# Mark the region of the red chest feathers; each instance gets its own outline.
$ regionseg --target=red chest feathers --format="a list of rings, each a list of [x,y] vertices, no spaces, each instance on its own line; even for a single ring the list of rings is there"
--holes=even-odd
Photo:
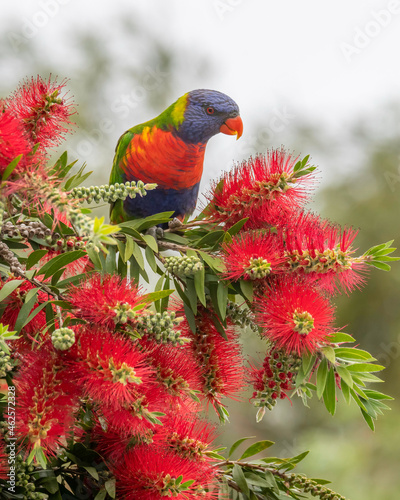
[[[159,187],[165,187],[171,189],[183,189],[193,186],[201,180],[205,148],[205,144],[187,144],[169,132],[162,131],[156,127],[151,128],[145,127],[142,133],[134,136],[127,148],[125,155],[119,165],[129,181],[132,178],[139,179],[146,183],[157,183]]]

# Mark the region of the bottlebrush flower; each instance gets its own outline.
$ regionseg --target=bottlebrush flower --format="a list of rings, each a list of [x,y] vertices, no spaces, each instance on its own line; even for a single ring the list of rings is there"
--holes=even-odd
[[[6,107],[4,102],[0,100],[0,174],[2,175],[10,162],[20,155],[24,155],[23,156],[14,170],[14,174],[22,171],[33,161],[33,157],[29,157],[32,147],[26,135],[21,123],[11,110]]]
[[[231,225],[246,217],[252,219],[256,212],[266,205],[274,204],[283,209],[295,209],[304,204],[308,196],[307,187],[312,179],[310,173],[300,176],[293,170],[299,158],[294,158],[283,149],[269,151],[266,156],[259,155],[235,166],[230,172],[224,174],[220,180],[212,185],[211,191],[207,197],[210,203],[205,211],[206,216],[216,222],[224,222]]]
[[[115,463],[120,462],[128,451],[135,446],[152,443],[155,432],[155,426],[152,426],[149,422],[144,421],[137,428],[135,434],[127,433],[124,429],[121,433],[121,427],[117,428],[109,425],[104,426],[104,421],[101,426],[98,422],[92,430],[91,435],[92,439],[95,444],[95,449],[109,461]],[[86,437],[83,434],[83,439]]]
[[[89,322],[104,326],[105,328],[114,329],[117,324],[124,324],[135,318],[136,314],[134,308],[140,304],[141,296],[137,287],[133,284],[128,284],[127,280],[115,275],[103,275],[96,273],[91,276],[88,280],[81,282],[76,286],[71,285],[68,292],[69,300],[76,309],[75,313]]]
[[[319,292],[308,282],[290,274],[271,283],[266,290],[264,296],[258,299],[256,307],[258,311],[258,323],[264,328],[263,335],[269,339],[277,349],[282,349],[288,353],[295,352],[300,355],[307,351],[313,353],[326,341],[328,335],[333,332],[334,310],[328,299]]]
[[[237,235],[231,243],[223,245],[222,249],[223,253],[223,258],[226,269],[224,275],[227,279],[236,280],[242,279],[247,280],[258,280],[266,278],[269,274],[279,272],[285,259],[280,255],[275,235],[271,233],[250,232]]]
[[[258,368],[252,366],[249,370],[249,383],[253,386],[254,390],[252,397],[254,407],[273,409],[278,399],[288,398],[288,392],[294,389],[293,383],[301,363],[301,358],[294,352],[289,354],[283,350],[272,348],[267,351],[262,367]]]
[[[290,271],[308,275],[311,278],[318,280],[320,286],[331,293],[341,288],[348,292],[360,287],[365,283],[365,275],[368,266],[361,257],[353,257],[355,250],[352,245],[358,231],[346,227],[342,229],[338,226],[309,213],[302,213],[290,221],[284,234],[284,239],[286,266]]]
[[[194,461],[203,462],[213,460],[207,454],[211,449],[212,444],[216,437],[216,430],[215,426],[203,420],[184,414],[170,414],[169,418],[165,421],[158,433],[156,443],[158,443],[161,437],[165,447],[180,456]]]
[[[186,319],[182,322],[181,326],[184,336],[192,340],[190,346],[194,353],[197,362],[202,374],[203,384],[202,391],[208,400],[217,408],[220,404],[221,397],[232,397],[243,389],[244,385],[244,370],[240,347],[238,341],[238,337],[230,320],[228,320],[228,326],[225,331],[227,340],[219,333],[213,322],[213,312],[201,307],[196,318],[196,333],[193,333]]]
[[[84,396],[88,396],[101,405],[106,405],[116,410],[134,402],[144,394],[154,383],[154,372],[146,363],[145,355],[139,352],[130,340],[112,332],[106,331],[91,327],[79,329],[76,333],[76,343],[65,353],[69,366],[68,372],[70,379],[80,386]]]
[[[126,500],[161,500],[167,497],[173,497],[179,500],[187,500],[192,498],[217,499],[217,493],[207,492],[206,488],[214,489],[215,473],[213,467],[188,460],[168,451],[152,446],[141,446],[135,448],[126,454],[123,462],[112,470],[116,478],[118,498]]]
[[[147,362],[153,367],[156,372],[156,379],[158,383],[173,399],[181,399],[185,400],[188,397],[196,397],[195,392],[201,392],[202,384],[202,372],[196,361],[192,350],[186,346],[160,345],[150,341],[141,340],[140,344],[146,357]]]
[[[50,343],[46,343],[41,350],[32,351],[24,356],[24,360],[14,380],[16,388],[16,414],[17,418],[16,425],[19,439],[25,443],[28,451],[41,446],[47,455],[53,455],[64,440],[74,421],[74,412],[77,408],[77,397],[79,390],[77,385],[71,384],[63,367],[62,359],[54,352]]]
[[[21,309],[24,304],[26,296],[34,287],[29,281],[23,281],[15,290],[4,299],[5,308],[1,317],[1,321],[4,325],[8,325],[11,332],[14,328]],[[25,350],[31,346],[32,342],[37,342],[40,337],[40,335],[46,324],[46,314],[43,308],[30,322],[25,325],[21,331],[22,336],[17,340],[13,342],[14,348]],[[37,301],[32,307],[32,311],[48,300],[47,294],[39,290],[37,296]],[[12,276],[4,282],[0,281],[0,290],[5,284],[17,280]]]
[[[56,80],[52,81],[50,76],[47,81],[38,76],[35,80],[34,78],[23,82],[8,101],[8,105],[10,109],[17,117],[23,125],[33,144],[39,143],[41,149],[45,149],[59,144],[68,130],[67,126],[72,123],[70,119],[71,115],[75,113],[73,106],[66,97],[61,95],[66,84],[65,80],[58,84]]]

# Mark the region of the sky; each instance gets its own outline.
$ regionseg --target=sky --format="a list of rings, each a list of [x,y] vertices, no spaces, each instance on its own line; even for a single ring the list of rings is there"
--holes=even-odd
[[[340,0],[329,4],[317,0],[276,2],[261,0],[209,0],[201,2],[190,0],[161,0],[101,2],[69,0],[3,1],[0,10],[0,29],[7,30],[10,19],[17,19],[23,36],[38,37],[45,43],[54,43],[54,53],[61,57],[65,55],[55,35],[70,25],[83,25],[89,30],[102,30],[106,35],[110,45],[118,44],[118,33],[113,32],[112,16],[118,11],[135,17],[140,11],[141,22],[145,22],[149,30],[159,35],[167,45],[176,49],[192,47],[195,53],[200,48],[215,62],[220,71],[206,83],[223,89],[241,102],[241,107],[253,112],[267,104],[270,108],[281,102],[288,103],[298,111],[330,122],[345,121],[351,116],[397,96],[400,85],[400,67],[397,63],[397,49],[400,45],[400,2],[396,0],[367,1],[363,0]],[[191,79],[186,75],[177,94],[187,91],[185,84]]]
[[[225,92],[238,102],[245,126],[244,135],[238,143],[226,138],[213,139],[207,148],[208,168],[205,175],[210,178],[231,165],[233,160],[242,160],[255,152],[253,145],[257,141],[268,147],[278,147],[283,143],[291,150],[290,131],[304,121],[338,136],[348,130],[356,119],[399,99],[400,71],[397,52],[400,45],[400,0],[340,0],[328,3],[319,0],[274,2],[267,0],[141,0],[120,0],[116,2],[65,0],[3,0],[0,9],[0,29],[9,41],[7,49],[14,53],[14,64],[0,65],[3,86],[10,92],[25,75],[18,44],[38,43],[43,49],[43,57],[51,67],[53,61],[74,86],[74,72],[80,60],[80,42],[71,38],[71,30],[78,27],[101,34],[104,40],[102,50],[109,51],[126,65],[134,64],[139,56],[127,46],[118,31],[116,19],[122,15],[143,25],[146,33],[154,34],[165,47],[176,52],[185,51],[193,55],[193,60],[174,81],[175,98],[194,88],[212,88]],[[130,115],[116,114],[111,105],[105,105],[101,118],[117,121],[109,139],[112,146],[126,128],[152,117],[144,107],[139,105]],[[136,88],[138,82],[114,79],[105,100],[113,103],[112,93],[118,96],[127,94]],[[194,70],[200,55],[208,61],[214,70],[201,75]],[[383,121],[373,125],[400,133],[400,124]],[[350,169],[353,156],[347,152],[336,168]],[[82,159],[94,165],[99,161],[94,153],[88,152]],[[135,49],[146,55],[146,40],[144,36]],[[326,168],[326,180],[332,176],[331,168]],[[81,130],[82,142],[89,131]],[[113,147],[109,147],[111,157],[106,161],[111,162]],[[305,155],[313,151],[299,151]]]

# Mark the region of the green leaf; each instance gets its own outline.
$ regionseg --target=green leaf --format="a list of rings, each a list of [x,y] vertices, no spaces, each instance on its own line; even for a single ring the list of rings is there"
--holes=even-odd
[[[315,364],[316,356],[308,352],[307,352],[303,355],[302,360],[302,366],[304,375],[307,376]]]
[[[199,254],[203,259],[206,264],[214,271],[218,273],[218,272],[222,272],[224,270],[224,266],[222,260],[219,258],[210,255],[206,252],[199,250],[198,252]]]
[[[317,384],[316,382],[317,390],[317,397],[320,399],[324,392],[326,384],[328,373],[328,363],[326,358],[323,358],[318,368],[317,375]]]
[[[393,400],[394,398],[392,397],[377,391],[373,390],[366,389],[364,392],[367,396],[369,398],[377,400]]]
[[[195,279],[187,277],[186,290],[186,294],[189,300],[190,304],[190,306],[195,316],[197,313],[197,302],[198,304],[197,298],[197,294],[195,286],[194,280]]]
[[[203,265],[203,268],[199,271],[194,274],[194,283],[196,292],[199,299],[201,303],[204,307],[206,307],[205,286],[204,279],[205,281],[205,270]]]
[[[4,171],[3,175],[1,176],[1,180],[4,181],[10,176],[13,171],[17,166],[21,159],[22,159],[23,155],[21,154],[15,158],[9,163]]]
[[[324,346],[326,347],[322,347],[321,350],[322,353],[328,360],[329,361],[334,364],[336,360],[335,357],[335,350],[330,346]]]
[[[149,265],[153,272],[157,272],[157,264],[153,250],[149,247],[151,246],[146,246],[145,251],[145,257]]]
[[[352,372],[376,372],[385,369],[385,367],[384,366],[370,363],[357,363],[347,366],[347,370],[351,371]]]
[[[26,269],[28,270],[38,262],[48,253],[48,249],[40,249],[31,253],[28,257],[26,263]]]
[[[217,244],[220,240],[222,240],[225,234],[225,232],[221,230],[214,230],[216,231],[211,231],[201,238],[195,244],[196,247],[212,247]]]
[[[133,239],[129,236],[127,234],[126,238],[125,249],[124,257],[124,261],[126,262],[130,259],[133,254],[134,250],[134,243]]]
[[[86,250],[89,257],[95,268],[95,269],[100,270],[104,269],[103,268],[102,263],[99,256],[99,252],[96,251],[95,248],[90,248]]]
[[[117,269],[117,265],[116,252],[117,252],[116,247],[112,246],[111,245],[108,249],[108,253],[106,255],[106,264],[105,269],[108,274],[113,274],[115,273]]]
[[[244,297],[250,302],[252,303],[253,301],[253,282],[249,280],[241,280],[240,283],[240,288],[242,292]]]
[[[95,467],[89,466],[82,466],[95,480],[99,480],[99,476],[97,471]]]
[[[133,247],[133,254],[131,258],[129,259],[133,266],[136,262],[140,268],[140,269],[144,270],[145,267],[143,255],[139,246],[136,242],[132,241]]]
[[[222,320],[224,321],[226,316],[227,307],[228,295],[228,288],[223,281],[218,282],[217,293],[217,297],[218,307],[220,314]]]
[[[270,488],[271,486],[270,481],[269,483],[266,479],[261,476],[261,472],[257,473],[253,472],[245,472],[244,474],[247,482],[252,485],[258,486],[264,488]]]
[[[44,278],[46,279],[54,274],[55,272],[69,264],[86,255],[86,252],[82,250],[77,250],[73,251],[67,252],[61,254],[54,257],[43,265],[37,273],[37,275],[44,274]]]
[[[351,342],[354,342],[355,340],[352,336],[343,332],[336,332],[330,335],[329,336],[329,341],[336,344]]]
[[[242,469],[239,465],[235,464],[233,467],[232,471],[232,475],[233,479],[244,494],[248,496],[250,491],[248,486]]]
[[[373,420],[371,416],[361,408],[361,412],[363,417],[367,424],[373,432],[375,429],[375,425]]]
[[[391,266],[383,262],[378,261],[374,260],[375,261],[366,262],[367,264],[372,266],[376,268],[387,272],[391,270]]]
[[[120,228],[129,228],[133,229],[137,231],[144,231],[144,230],[162,223],[165,223],[169,221],[174,212],[170,211],[171,212],[162,212],[158,214],[155,214],[146,218],[140,219],[136,219],[128,221],[118,224]]]
[[[323,395],[325,405],[328,411],[333,415],[335,414],[336,406],[336,392],[335,373],[333,368],[331,368],[328,373],[326,383],[325,389]]]
[[[348,371],[346,367],[339,366],[335,368],[340,377],[342,381],[345,381],[346,385],[350,387],[351,389],[353,386],[353,380],[351,375],[349,371]]]
[[[160,290],[153,292],[147,294],[142,297],[142,302],[149,303],[154,302],[158,300],[160,300],[170,295],[175,291],[172,289],[167,289],[165,290]]]
[[[105,489],[101,489],[97,494],[95,498],[93,499],[96,500],[104,500],[106,497],[107,493]]]
[[[196,333],[196,324],[195,317],[190,307],[185,303],[184,304],[184,310],[186,318],[191,329],[193,333]]]
[[[376,359],[372,357],[371,354],[366,351],[355,348],[350,347],[344,348],[336,347],[338,348],[335,348],[336,357],[348,360],[373,360]]]
[[[115,499],[116,492],[115,483],[115,479],[110,479],[105,482],[105,485],[104,485],[107,492],[110,496],[111,498]]]
[[[0,292],[0,302],[4,302],[5,298],[9,296],[24,280],[21,280],[15,279],[4,284],[1,289]]]
[[[168,307],[169,299],[170,295],[166,295],[166,296],[161,298],[161,307],[160,305],[161,312],[165,311]],[[169,291],[170,287],[170,280],[169,276],[166,276],[163,288],[163,291]]]
[[[36,302],[39,288],[33,288],[26,294],[25,301],[19,312],[14,328],[17,333],[19,333],[26,321],[33,307]]]
[[[35,308],[33,310],[29,316],[23,324],[21,328],[21,329],[25,327],[38,313],[50,303],[50,301],[46,301],[39,305]]]
[[[239,221],[229,228],[227,232],[231,235],[229,236],[233,236],[239,232],[240,230],[248,220],[248,218],[245,218]]]
[[[263,476],[264,474],[264,479],[268,482],[274,493],[276,493],[278,496],[279,494],[279,488],[278,486],[275,478],[271,471],[267,470],[265,470]]]
[[[267,440],[262,440],[264,441],[259,441],[253,444],[248,448],[246,449],[242,455],[239,460],[243,460],[251,456],[255,455],[268,448],[274,444],[274,442]]]
[[[235,442],[234,442],[229,451],[228,457],[230,457],[239,446],[246,440],[255,438],[257,436],[252,436],[248,437],[245,437],[240,439]]]
[[[155,238],[149,234],[147,235],[143,235],[143,238],[144,240],[147,244],[154,252],[158,253],[158,251],[159,251],[157,242]]]
[[[347,404],[350,404],[351,400],[350,389],[349,385],[342,379],[341,382],[341,390],[344,398]]]

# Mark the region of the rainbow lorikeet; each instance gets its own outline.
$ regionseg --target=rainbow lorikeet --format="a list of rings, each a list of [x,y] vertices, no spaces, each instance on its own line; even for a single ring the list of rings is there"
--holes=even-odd
[[[219,132],[240,137],[244,126],[239,115],[238,105],[228,96],[218,91],[199,89],[186,93],[156,118],[133,127],[124,133],[120,138],[117,145],[109,184],[140,180],[146,183],[157,183],[157,189],[148,192],[145,197],[128,198],[124,201],[118,200],[111,204],[110,219],[113,224],[132,219],[145,217],[165,211],[174,211],[174,217],[180,220],[194,211],[196,204],[203,167],[205,148],[208,140]]]

